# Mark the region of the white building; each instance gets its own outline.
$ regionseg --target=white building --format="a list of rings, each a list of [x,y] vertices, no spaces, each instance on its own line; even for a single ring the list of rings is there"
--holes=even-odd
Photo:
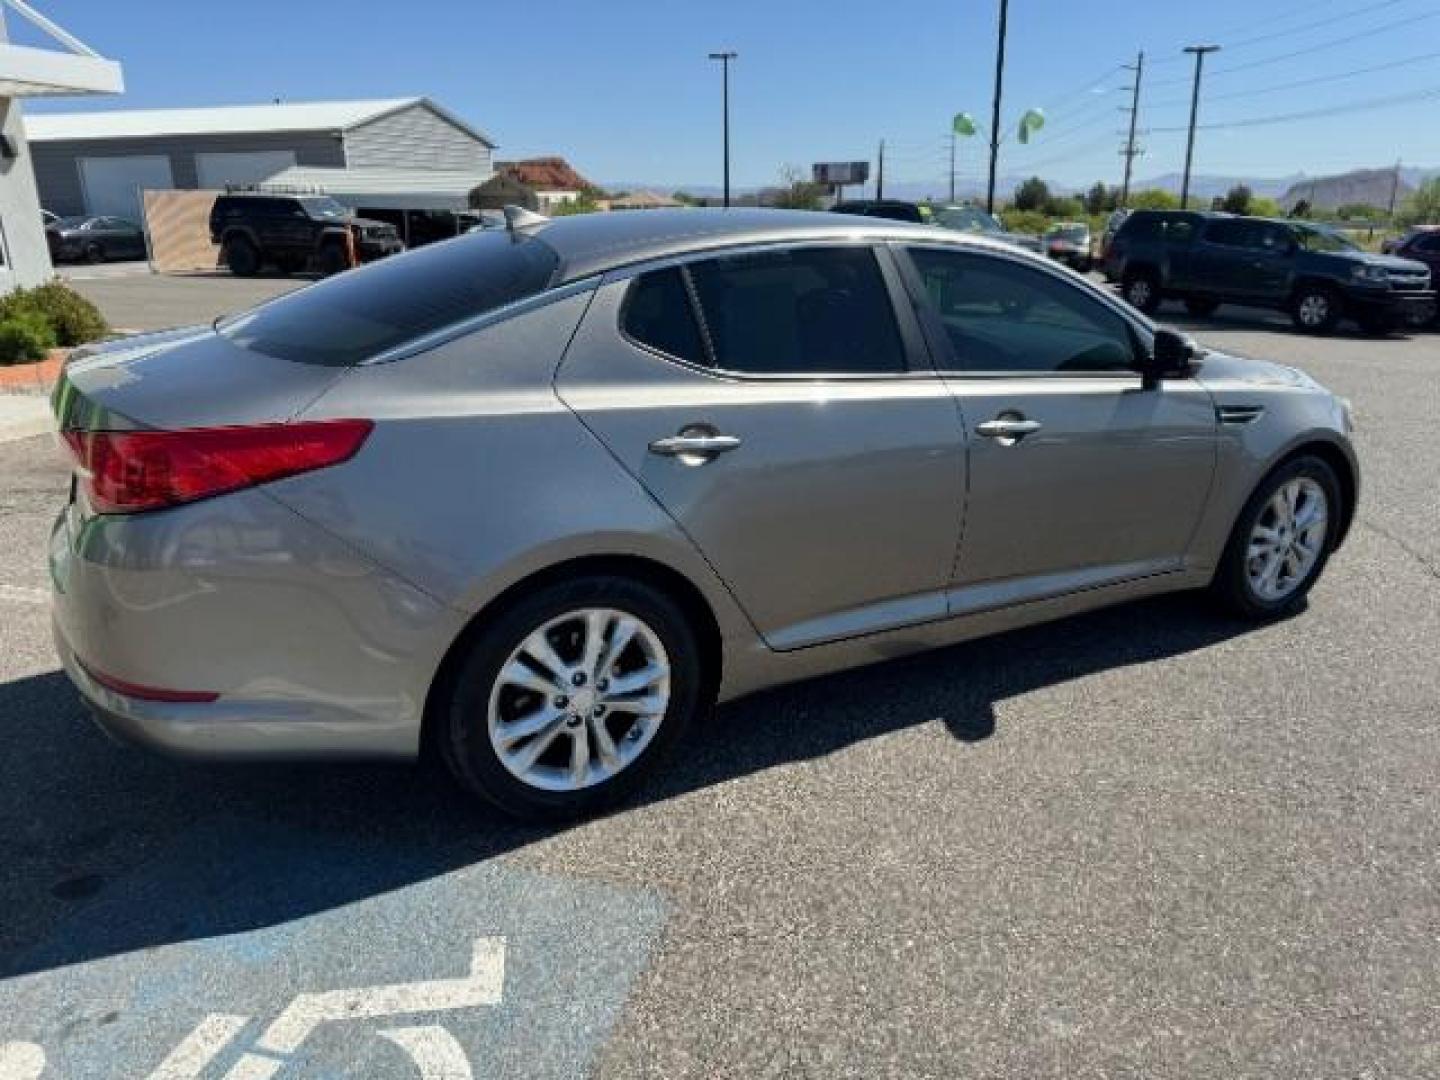
[[[0,0],[0,293],[44,282],[52,271],[42,220],[31,153],[27,140],[20,99],[31,97],[121,92],[124,84],[120,64],[101,57],[86,45],[20,0]],[[57,49],[41,49],[11,43],[5,28],[7,9],[9,15],[26,19],[61,47]]]

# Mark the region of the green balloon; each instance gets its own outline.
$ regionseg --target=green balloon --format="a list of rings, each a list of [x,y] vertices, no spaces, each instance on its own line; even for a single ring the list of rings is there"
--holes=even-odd
[[[966,137],[974,136],[977,129],[974,119],[967,113],[962,112],[955,115],[953,119],[953,130],[958,135]]]
[[[1044,126],[1044,113],[1039,109],[1029,109],[1020,119],[1018,130],[1018,139],[1023,144],[1028,144],[1031,135]]]

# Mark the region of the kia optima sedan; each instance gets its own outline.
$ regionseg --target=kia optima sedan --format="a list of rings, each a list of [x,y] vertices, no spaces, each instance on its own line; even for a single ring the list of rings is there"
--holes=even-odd
[[[71,362],[54,397],[61,434],[76,460],[70,499],[52,534],[56,641],[66,670],[107,730],[156,749],[205,758],[414,757],[433,747],[465,786],[515,814],[549,819],[593,812],[634,790],[711,704],[777,684],[1158,593],[1207,587],[1241,614],[1264,619],[1294,612],[1347,532],[1359,482],[1346,404],[1292,368],[1205,351],[1047,260],[983,238],[892,222],[780,211],[686,210],[545,219],[515,211],[506,229],[476,232],[341,275],[214,324],[99,346]]]

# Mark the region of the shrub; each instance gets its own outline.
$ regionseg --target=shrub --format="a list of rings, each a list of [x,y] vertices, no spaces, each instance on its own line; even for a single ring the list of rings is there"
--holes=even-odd
[[[1009,231],[1017,233],[1037,235],[1044,232],[1049,224],[1049,219],[1045,214],[1037,210],[1023,210],[1012,208],[1008,208],[1001,211],[1000,216],[1005,228]]]
[[[0,318],[0,365],[6,365],[35,362],[45,359],[50,349],[57,345],[54,331],[46,319],[38,312],[21,310]]]
[[[106,333],[108,328],[98,309],[89,301],[57,279],[32,289],[18,289],[0,299],[0,320],[7,321],[26,314],[36,315],[50,327],[54,344],[70,347],[98,339]]]

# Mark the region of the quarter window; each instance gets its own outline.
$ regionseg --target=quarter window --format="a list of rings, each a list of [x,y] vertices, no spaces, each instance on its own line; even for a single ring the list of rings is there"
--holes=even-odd
[[[622,316],[622,326],[626,334],[635,341],[678,359],[695,364],[705,364],[707,360],[685,281],[678,267],[646,273],[635,280],[629,291]]]
[[[1025,267],[1003,257],[920,248],[909,251],[947,335],[959,370],[978,372],[1056,373],[1114,372],[1131,370],[1134,357],[1134,340],[1129,326],[1120,315],[1057,276]]]
[[[731,372],[762,375],[891,374],[906,371],[905,353],[888,290],[873,251],[864,245],[839,247],[805,247],[721,257],[693,264],[689,270],[703,314],[716,365]]]

